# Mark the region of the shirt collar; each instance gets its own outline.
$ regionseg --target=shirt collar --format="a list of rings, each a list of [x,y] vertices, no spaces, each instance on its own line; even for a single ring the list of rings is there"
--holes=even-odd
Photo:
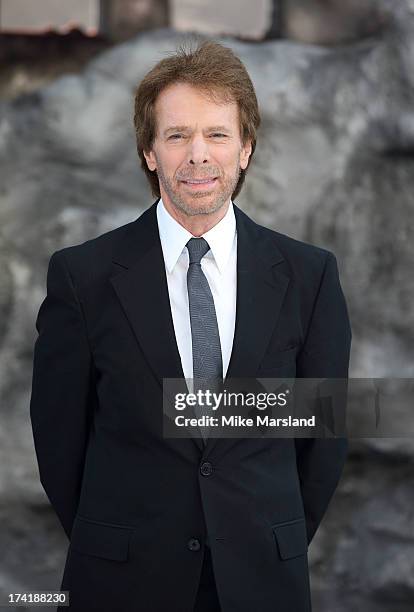
[[[173,218],[166,208],[161,197],[157,205],[157,216],[160,238],[165,262],[168,272],[171,273],[186,245],[189,239],[193,237],[191,233]],[[220,273],[223,273],[231,252],[236,231],[236,223],[232,200],[224,217],[212,228],[202,235],[208,243],[217,266]]]

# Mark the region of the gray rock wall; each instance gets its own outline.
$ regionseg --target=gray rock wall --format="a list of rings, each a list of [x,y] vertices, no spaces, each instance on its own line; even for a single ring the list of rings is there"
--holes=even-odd
[[[329,248],[336,253],[354,332],[350,375],[358,377],[414,376],[413,252],[414,122],[413,106],[414,16],[407,4],[396,2],[395,16],[382,35],[333,49],[279,40],[256,44],[220,39],[235,50],[247,66],[257,89],[263,119],[255,157],[237,204],[259,222],[303,240]],[[28,416],[35,317],[44,295],[46,266],[52,250],[75,244],[136,218],[154,199],[138,166],[132,121],[134,88],[150,67],[180,42],[184,35],[163,29],[140,36],[99,56],[79,75],[64,76],[36,93],[0,105],[0,551],[0,591],[59,587],[66,543],[38,481]],[[351,440],[351,453],[341,484],[310,550],[315,612],[362,610],[366,612],[409,612],[414,608],[414,444],[411,438],[370,439]]]

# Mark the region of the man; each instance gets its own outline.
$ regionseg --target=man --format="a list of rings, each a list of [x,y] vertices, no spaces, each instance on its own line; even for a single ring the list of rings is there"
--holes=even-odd
[[[190,52],[183,49],[158,63],[140,83],[135,96],[135,123],[138,153],[157,200],[137,220],[84,243],[56,251],[50,259],[46,295],[38,313],[31,404],[31,416],[41,481],[70,541],[61,589],[70,591],[70,609],[78,611],[208,612],[307,612],[311,610],[307,548],[318,527],[341,475],[347,448],[345,439],[173,438],[163,437],[163,378],[220,377],[347,377],[351,334],[347,310],[333,254],[257,225],[234,204],[255,148],[260,117],[253,85],[241,61],[227,48],[208,40]]]

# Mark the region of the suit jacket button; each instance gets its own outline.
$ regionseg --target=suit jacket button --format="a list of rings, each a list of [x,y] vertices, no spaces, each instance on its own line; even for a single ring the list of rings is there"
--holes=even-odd
[[[211,475],[213,471],[213,467],[211,463],[209,462],[203,462],[200,467],[200,471],[203,476],[209,476]]]
[[[189,550],[193,551],[197,551],[199,550],[201,546],[199,540],[194,538],[192,538],[188,541],[187,545]]]

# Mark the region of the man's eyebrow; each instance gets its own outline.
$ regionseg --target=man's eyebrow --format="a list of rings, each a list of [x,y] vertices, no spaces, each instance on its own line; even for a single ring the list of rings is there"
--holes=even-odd
[[[231,132],[231,129],[223,125],[219,125],[215,126],[212,126],[207,129],[209,131],[227,132]]]
[[[182,125],[180,126],[172,126],[164,130],[163,134],[166,135],[170,133],[171,132],[180,132],[187,131],[190,129],[188,126]],[[230,133],[231,131],[230,129],[225,126],[221,125],[216,125],[218,126],[212,126],[208,127],[205,131],[216,131]]]

